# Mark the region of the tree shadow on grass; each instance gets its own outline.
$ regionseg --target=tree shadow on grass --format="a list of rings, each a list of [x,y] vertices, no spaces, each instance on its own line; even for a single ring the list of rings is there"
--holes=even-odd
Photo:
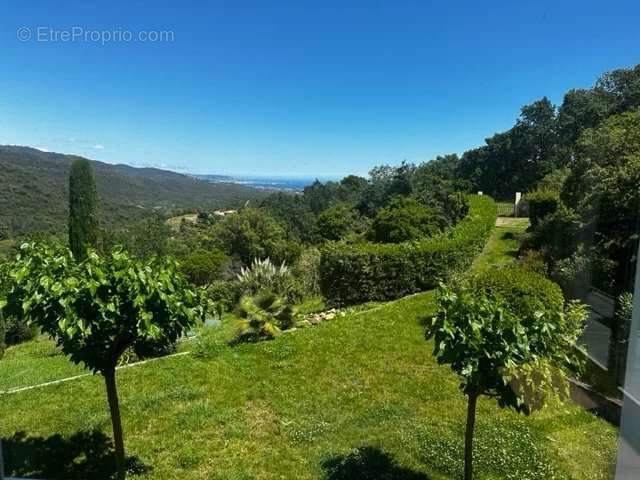
[[[5,466],[5,475],[12,476],[52,480],[62,479],[69,480],[108,480],[113,478],[115,473],[115,458],[113,446],[111,439],[98,430],[78,432],[67,438],[57,434],[46,438],[42,437],[29,436],[24,432],[16,432],[12,437],[2,438],[2,444]],[[141,473],[151,470],[134,457],[126,457],[128,473]]]
[[[397,464],[397,462],[388,454],[376,448],[364,446],[347,455],[340,455],[329,459],[322,464],[325,474],[325,480],[431,480],[426,474],[415,471]]]

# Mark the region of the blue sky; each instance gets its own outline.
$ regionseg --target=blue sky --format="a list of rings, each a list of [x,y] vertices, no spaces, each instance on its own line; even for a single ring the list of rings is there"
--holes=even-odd
[[[440,154],[459,152],[481,144],[484,138],[513,124],[521,106],[545,95],[558,104],[567,88],[590,86],[602,72],[640,62],[640,2],[611,0],[605,3],[586,0],[557,1],[370,1],[205,2],[175,1],[171,7],[149,1],[105,2],[5,0],[0,18],[0,142],[82,155],[107,162],[157,166],[196,173],[249,174],[288,176],[339,176],[349,173],[365,174],[373,165],[407,160],[419,163]],[[165,41],[136,41],[140,32],[169,32]],[[76,36],[73,41],[61,39],[65,31]],[[110,34],[122,39],[102,42]]]

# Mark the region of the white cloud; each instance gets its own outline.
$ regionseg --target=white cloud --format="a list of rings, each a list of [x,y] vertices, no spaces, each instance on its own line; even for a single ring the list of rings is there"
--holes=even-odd
[[[103,150],[105,147],[104,146],[100,144],[95,144],[97,145],[93,145],[92,148],[98,150]]]
[[[49,152],[50,150],[46,148],[42,147],[33,147],[36,149],[43,152]]]

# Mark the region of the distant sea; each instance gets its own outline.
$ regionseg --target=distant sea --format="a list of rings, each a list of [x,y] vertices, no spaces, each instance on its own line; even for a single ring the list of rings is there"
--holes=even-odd
[[[301,178],[273,177],[251,176],[237,176],[215,175],[194,175],[199,179],[215,183],[233,183],[245,185],[261,189],[284,191],[301,191],[305,187],[314,183],[316,177]],[[319,178],[320,181],[333,180],[326,178]]]

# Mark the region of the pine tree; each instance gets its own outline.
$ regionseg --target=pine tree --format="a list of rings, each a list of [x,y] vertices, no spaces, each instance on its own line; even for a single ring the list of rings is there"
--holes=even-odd
[[[94,173],[89,161],[85,159],[78,159],[72,163],[70,172],[69,185],[70,190],[69,203],[69,245],[76,260],[83,260],[86,256],[87,247],[97,248],[98,238],[97,196]]]

